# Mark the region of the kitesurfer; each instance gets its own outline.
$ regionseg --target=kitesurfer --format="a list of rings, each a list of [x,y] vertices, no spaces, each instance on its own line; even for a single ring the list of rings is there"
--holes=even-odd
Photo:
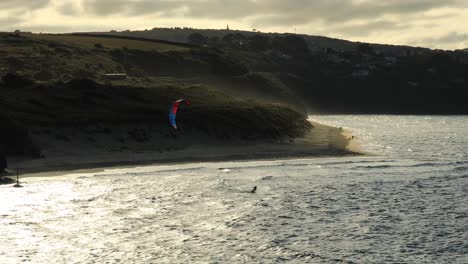
[[[174,129],[178,130],[178,127],[176,123],[176,115],[179,107],[181,103],[186,103],[184,104],[188,105],[191,103],[190,100],[186,99],[181,99],[174,101],[171,105],[169,112],[169,120]]]
[[[251,189],[250,193],[255,193],[257,189],[257,186],[254,186],[252,190]]]

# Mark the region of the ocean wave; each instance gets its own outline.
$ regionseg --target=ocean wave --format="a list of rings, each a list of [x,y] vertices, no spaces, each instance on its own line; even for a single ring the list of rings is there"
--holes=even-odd
[[[455,171],[468,171],[468,167],[456,167],[452,170]]]
[[[468,193],[468,184],[466,184],[462,186],[462,191],[466,193]],[[467,176],[468,178],[468,175],[466,175]]]
[[[201,167],[182,168],[178,169],[170,168],[172,169],[156,169],[144,171],[134,171],[116,172],[100,173],[92,175],[95,177],[102,177],[117,176],[115,175],[122,176],[145,176],[158,174],[165,173],[170,173],[191,172],[198,172],[208,168],[204,166],[199,166]]]
[[[372,166],[373,165],[369,166],[356,166],[352,169],[380,169],[396,167],[398,166],[388,165],[378,165]]]
[[[337,161],[329,162],[319,163],[319,165],[344,165],[353,164],[378,163],[382,163],[395,162],[395,160],[391,159],[387,159],[389,160],[349,160]]]
[[[313,159],[309,162],[292,163],[283,161],[275,163],[263,164],[254,165],[234,166],[229,166],[218,168],[218,170],[228,170],[233,171],[237,170],[254,169],[275,168],[282,167],[300,167],[315,166],[319,165],[322,166],[337,165],[360,164],[367,163],[371,163],[396,162],[393,160],[353,160],[346,159],[339,161],[330,161]]]
[[[452,175],[434,176],[423,179],[419,179],[411,181],[414,183],[420,183],[430,181],[436,181],[434,180],[440,181],[455,180],[468,178],[468,174],[463,174],[465,175]]]
[[[395,162],[394,164],[381,164],[371,165],[361,166],[361,165],[353,167],[352,169],[376,169],[397,168],[414,168],[429,167],[434,168],[432,167],[437,167],[450,166],[464,164],[464,162],[454,162],[450,161],[452,162],[425,162],[413,164],[403,164]],[[463,171],[468,170],[468,167],[457,167],[453,170],[459,171]]]

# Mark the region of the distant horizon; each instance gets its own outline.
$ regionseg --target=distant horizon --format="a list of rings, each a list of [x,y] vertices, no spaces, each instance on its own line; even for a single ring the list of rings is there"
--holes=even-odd
[[[232,29],[249,31],[256,29],[262,32],[294,33],[349,40],[358,42],[425,47],[435,49],[455,50],[468,48],[468,29],[465,24],[468,13],[468,0],[394,0],[385,2],[374,0],[295,0],[291,1],[275,0],[239,0],[235,1],[223,0],[131,0],[1,0],[0,5],[0,31],[13,31],[17,29],[24,31],[51,33],[62,33],[122,30],[141,30],[162,27],[223,28],[228,24]]]

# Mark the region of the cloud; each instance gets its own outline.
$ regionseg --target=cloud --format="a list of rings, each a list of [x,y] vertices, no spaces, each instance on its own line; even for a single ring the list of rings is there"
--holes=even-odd
[[[50,4],[51,0],[4,0],[0,1],[0,9],[7,10],[16,10],[14,9],[28,10],[28,11],[37,9],[45,7]]]
[[[79,15],[82,10],[78,4],[79,3],[68,2],[67,2],[60,4],[57,8],[58,12],[63,15],[70,16],[75,16]]]
[[[436,42],[441,43],[448,43],[459,42],[463,42],[468,41],[468,34],[453,32],[451,32],[447,34],[436,39]]]
[[[96,15],[104,15],[104,16],[116,14],[122,14],[127,15],[138,16],[145,15],[151,13],[169,13],[186,5],[187,1],[177,0],[139,0],[135,1],[117,0],[83,0],[83,6],[86,11],[92,13]]]
[[[19,24],[20,22],[24,21],[24,20],[18,17],[0,17],[0,24],[13,25]]]
[[[368,0],[293,0],[201,0],[136,0],[132,1],[118,0],[82,0],[85,10],[96,15],[105,15],[122,14],[138,16],[152,13],[167,14],[177,9],[186,9],[186,16],[194,18],[216,18],[243,19],[256,17],[260,21],[276,24],[280,22],[287,23],[308,23],[315,20],[321,20],[334,23],[362,18],[375,18],[387,14],[400,14],[422,12],[441,7],[463,6],[464,1],[454,0],[392,0],[388,1]]]
[[[434,47],[443,46],[447,44],[454,44],[458,46],[456,47],[463,48],[467,48],[468,46],[468,33],[451,32],[435,37],[431,37],[422,39],[416,42],[425,43],[427,43]]]
[[[141,29],[165,26],[182,26],[216,28],[227,24],[238,29],[256,29],[266,32],[290,32],[296,27],[299,33],[336,37],[359,41],[397,44],[440,45],[444,48],[459,47],[460,43],[451,45],[450,41],[459,41],[468,31],[463,26],[468,15],[468,0],[286,0],[77,0],[0,0],[0,30],[10,30],[17,27],[34,29],[39,27],[43,32],[54,31],[84,31],[92,29],[104,30],[117,29]],[[436,36],[441,36],[439,40]]]
[[[51,0],[0,0],[0,30],[6,30],[11,31],[17,29],[17,25],[18,26],[27,21],[28,17],[30,13],[35,11],[46,7],[50,4]]]
[[[365,23],[353,24],[333,27],[333,31],[344,35],[351,36],[364,36],[372,34],[376,32],[384,32],[404,30],[412,26],[408,24],[401,23],[385,20],[379,20],[377,21],[372,21]]]

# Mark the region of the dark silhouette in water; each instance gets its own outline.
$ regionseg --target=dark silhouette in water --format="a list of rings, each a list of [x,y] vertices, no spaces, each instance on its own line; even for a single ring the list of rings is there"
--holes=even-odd
[[[18,168],[15,170],[17,171],[16,178],[16,184],[13,185],[13,187],[17,188],[22,187],[24,186],[20,185],[19,180],[19,173],[20,169]]]
[[[257,186],[254,186],[252,190],[251,189],[250,193],[255,193],[257,189]]]

